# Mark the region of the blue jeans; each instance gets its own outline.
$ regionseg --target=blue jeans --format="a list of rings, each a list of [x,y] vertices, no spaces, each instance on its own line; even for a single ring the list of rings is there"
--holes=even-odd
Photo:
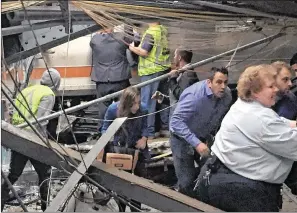
[[[152,95],[158,90],[160,83],[160,81],[157,81],[141,88],[141,102],[146,105],[147,109],[148,109],[148,113],[154,113],[156,110],[156,100],[151,99]],[[149,136],[151,137],[155,135],[155,114],[148,116],[147,120]],[[148,81],[148,80],[153,79],[164,74],[163,72],[159,72],[154,74],[140,77],[142,83],[143,82]],[[169,114],[167,110],[160,112],[160,115],[162,122],[166,125],[168,130],[168,126]]]

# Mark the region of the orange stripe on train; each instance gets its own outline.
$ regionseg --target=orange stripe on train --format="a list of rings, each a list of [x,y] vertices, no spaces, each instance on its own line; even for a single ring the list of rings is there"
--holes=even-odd
[[[65,70],[65,67],[62,67],[54,68],[58,70],[62,78],[73,78],[86,77],[90,77],[91,73],[91,66],[85,66],[83,67],[67,67]],[[34,68],[30,77],[31,80],[35,80],[40,79],[42,75],[45,70],[45,68]],[[9,80],[11,79],[9,74],[7,71],[1,73],[3,81],[4,80]],[[18,77],[20,81],[23,81],[24,77],[23,74],[24,73],[19,71],[18,73]],[[12,70],[10,71],[14,78],[16,78],[16,74],[15,70]]]
[[[67,78],[84,77],[90,77],[91,73],[91,66],[86,66],[84,67],[67,67],[65,70],[65,67],[60,67],[54,68],[58,70],[62,78]],[[33,70],[30,79],[40,79],[42,75],[45,70],[44,68],[36,68],[34,69]]]

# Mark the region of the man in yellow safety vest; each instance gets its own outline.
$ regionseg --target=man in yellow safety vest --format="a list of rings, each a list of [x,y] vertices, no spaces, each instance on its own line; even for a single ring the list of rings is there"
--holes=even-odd
[[[168,49],[167,29],[158,22],[153,22],[155,23],[150,23],[148,28],[142,37],[140,45],[136,48],[132,43],[129,48],[129,49],[136,54],[139,55],[138,74],[142,82],[152,79],[169,72],[171,67],[169,47]],[[148,109],[148,113],[154,113],[156,109],[156,100],[151,99],[152,95],[158,90],[164,94],[168,94],[168,86],[167,79],[163,82],[158,81],[148,85],[141,88],[141,102],[146,105]],[[169,114],[169,110],[160,112],[161,124],[161,129],[160,134],[164,131],[164,136],[169,135],[168,126]],[[155,138],[155,115],[150,115],[147,120],[148,124],[149,138]]]
[[[36,85],[30,86],[22,90],[20,94],[18,94],[16,99],[15,104],[26,119],[31,120],[33,117],[31,113],[37,118],[43,117],[51,113],[55,103],[55,93],[59,88],[61,79],[60,74],[56,69],[51,68],[44,72],[41,79],[40,84]],[[29,159],[34,168],[38,175],[39,180],[39,184],[43,183],[40,187],[41,205],[41,209],[44,211],[46,208],[46,203],[48,191],[48,181],[44,181],[50,177],[50,166],[23,155],[17,152],[11,151],[10,169],[9,170],[8,178],[13,185],[21,175],[27,162]],[[4,205],[8,198],[9,192],[10,190],[6,182],[4,182],[1,187],[1,211],[3,211]],[[45,137],[47,137],[46,128],[49,121],[42,121],[40,125],[35,125],[38,131]],[[17,125],[25,122],[25,121],[16,110],[12,117],[12,124]],[[26,131],[31,131],[30,127],[26,127]],[[28,105],[32,112],[30,113],[28,109]]]

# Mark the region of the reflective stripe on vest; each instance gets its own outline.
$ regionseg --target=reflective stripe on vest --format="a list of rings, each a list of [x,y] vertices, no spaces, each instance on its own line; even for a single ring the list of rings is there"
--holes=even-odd
[[[149,53],[147,57],[139,57],[138,72],[139,76],[141,76],[153,74],[167,69],[171,67],[170,59],[170,55],[168,47],[167,31],[163,26],[159,25],[155,26],[149,28],[144,34],[142,38],[140,46],[143,44],[145,36],[148,34],[152,35],[154,39],[154,44],[152,49]]]
[[[43,97],[51,95],[55,96],[53,92],[49,87],[41,85],[35,85],[26,88],[22,91],[23,97],[21,94],[18,94],[16,99],[15,102],[16,106],[27,119],[30,120],[33,118],[29,112],[27,102],[29,106],[35,117],[37,114],[38,108],[41,101]],[[17,125],[25,122],[25,121],[19,114],[16,110],[15,110],[12,117],[12,121],[14,125]],[[24,101],[23,95],[26,99]],[[29,128],[31,127],[27,127],[25,128]]]

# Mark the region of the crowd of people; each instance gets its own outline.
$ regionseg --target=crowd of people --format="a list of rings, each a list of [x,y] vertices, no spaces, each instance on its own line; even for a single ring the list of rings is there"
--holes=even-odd
[[[291,78],[296,74],[297,54],[292,57],[290,65],[280,61],[248,67],[240,76],[237,87],[238,99],[234,104],[228,84],[228,69],[212,67],[206,80],[199,81],[195,71],[186,69],[191,62],[193,54],[190,50],[179,48],[175,50],[173,61],[175,69],[171,70],[166,30],[160,23],[151,23],[138,44],[132,43],[125,47],[138,56],[138,74],[142,83],[169,72],[169,78],[162,82],[158,81],[141,88],[140,99],[134,98],[123,99],[110,105],[105,115],[105,120],[110,120],[123,116],[136,119],[129,120],[129,124],[116,134],[116,141],[112,141],[114,146],[125,146],[125,142],[130,148],[140,149],[145,159],[149,158],[147,146],[147,140],[156,137],[155,118],[156,104],[165,104],[170,106],[169,115],[161,111],[161,132],[169,130],[171,147],[175,172],[178,180],[177,190],[182,193],[205,202],[226,211],[278,211],[281,207],[281,187],[284,182],[290,187],[293,194],[297,194],[297,130],[296,126],[297,108],[297,96],[290,91],[292,84]],[[120,106],[127,104],[127,100],[131,101],[128,109],[129,113],[120,116]],[[124,92],[122,97],[130,96],[133,89],[127,88]],[[138,97],[138,92],[134,89],[134,97]],[[105,126],[109,126],[110,121],[105,121]],[[148,113],[147,118],[142,116],[136,117]],[[178,71],[183,68],[183,72]]]
[[[121,116],[129,118],[115,135],[113,139],[105,148],[105,152],[114,152],[116,146],[141,151],[134,174],[145,177],[145,161],[151,158],[147,142],[161,135],[169,138],[172,152],[175,171],[178,180],[177,191],[226,211],[278,211],[281,207],[281,188],[283,183],[287,184],[293,194],[297,194],[297,96],[289,90],[293,85],[291,80],[297,73],[297,53],[293,56],[289,64],[280,61],[248,67],[242,72],[237,85],[238,98],[233,105],[231,92],[228,86],[229,73],[227,68],[212,68],[207,79],[199,80],[194,70],[186,69],[192,60],[193,52],[179,47],[175,51],[173,60],[174,70],[171,63],[166,28],[157,22],[151,23],[140,39],[134,39],[138,36],[132,30],[126,29],[122,32],[114,32],[110,29],[95,34],[90,43],[93,54],[93,66],[91,78],[96,84],[98,98],[125,89],[120,98],[100,103],[98,107],[100,120],[98,129],[103,135],[113,120]],[[170,78],[146,85],[139,90],[130,86],[131,71],[136,69],[142,83],[168,73]],[[36,95],[35,110],[37,117],[43,116],[44,112],[37,110],[39,105],[43,103],[45,97],[54,95],[52,91],[42,86],[44,93]],[[13,184],[22,172],[23,167],[16,170],[16,163],[12,162],[8,178]],[[155,115],[158,104],[160,110],[160,130],[157,130]],[[41,170],[39,176],[40,182],[49,176]],[[9,191],[6,185],[2,185],[2,196]],[[16,113],[14,122],[18,124],[23,122]],[[43,199],[47,198],[45,189],[41,189]],[[30,91],[24,91],[29,99]],[[36,164],[36,172],[41,167]],[[12,161],[18,157],[13,154]],[[140,205],[137,201],[133,201],[135,205]],[[47,207],[43,202],[43,210]],[[53,104],[48,104],[49,109]]]

